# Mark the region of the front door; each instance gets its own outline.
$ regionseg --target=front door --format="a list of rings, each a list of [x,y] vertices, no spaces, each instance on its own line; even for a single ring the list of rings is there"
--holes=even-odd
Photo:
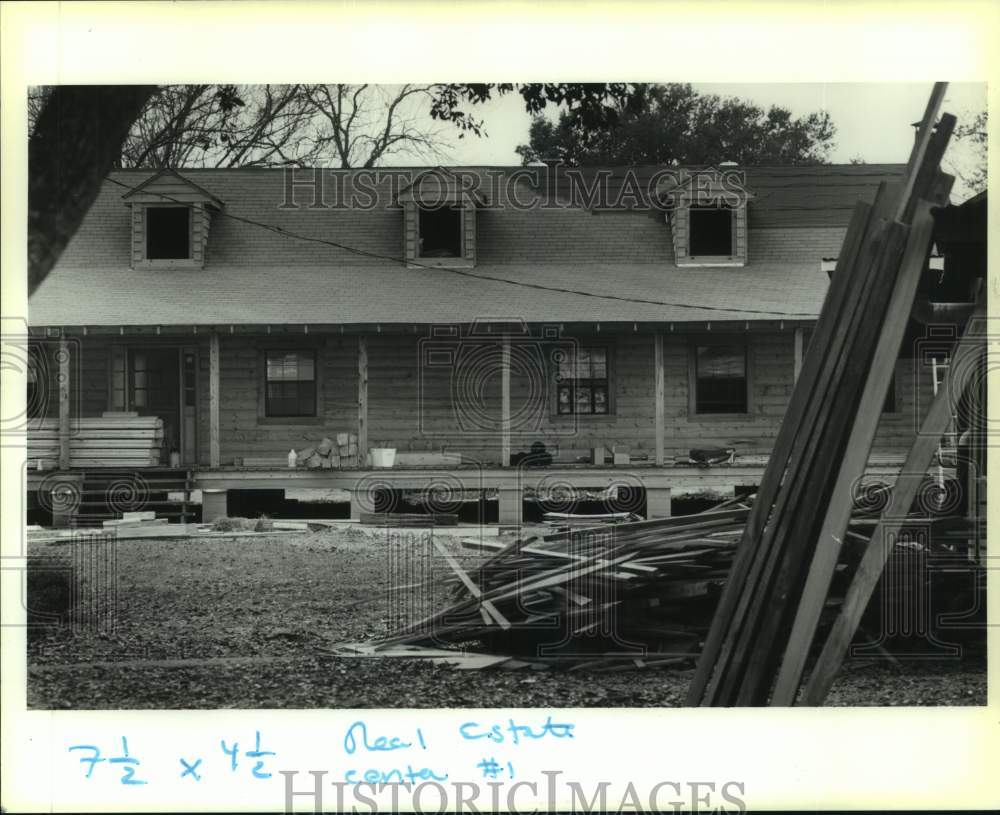
[[[181,453],[180,378],[181,370],[179,348],[128,348],[127,359],[127,409],[144,416],[156,416],[162,418],[164,430],[164,440],[161,452],[161,463],[169,463],[171,451]]]

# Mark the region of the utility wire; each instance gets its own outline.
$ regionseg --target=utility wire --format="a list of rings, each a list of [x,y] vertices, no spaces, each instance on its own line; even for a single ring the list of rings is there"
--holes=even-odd
[[[305,235],[270,224],[219,209],[217,214],[238,222],[264,229],[291,239],[326,245],[355,255],[398,263],[405,266],[530,289],[611,301],[668,307],[773,317],[816,319],[817,315],[813,313],[714,306],[603,294],[581,290],[522,281],[454,268],[430,265],[399,257],[365,250],[332,240]],[[172,203],[189,204],[166,194],[144,190],[148,194],[152,194]],[[139,188],[106,176],[107,181],[134,192]]]

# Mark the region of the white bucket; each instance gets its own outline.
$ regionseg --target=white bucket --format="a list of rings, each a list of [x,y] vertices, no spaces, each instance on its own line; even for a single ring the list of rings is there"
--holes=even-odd
[[[372,466],[374,468],[392,468],[394,464],[396,453],[396,448],[372,448],[370,451]]]

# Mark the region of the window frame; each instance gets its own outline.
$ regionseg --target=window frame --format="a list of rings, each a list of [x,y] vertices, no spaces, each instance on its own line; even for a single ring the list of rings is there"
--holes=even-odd
[[[558,379],[558,363],[551,359],[552,369],[550,379],[550,417],[554,420],[602,420],[617,418],[615,391],[615,358],[616,346],[613,342],[600,341],[590,342],[576,342],[575,348],[590,350],[599,349],[605,351],[605,358],[607,401],[607,409],[605,413],[579,413],[575,411],[575,398],[572,403],[574,408],[573,412],[565,413],[559,412],[559,405],[558,398],[560,383]],[[593,406],[593,395],[590,402]],[[574,377],[574,383],[579,378]],[[598,380],[588,379],[592,382]]]
[[[689,341],[688,356],[688,419],[694,421],[719,421],[751,418],[754,414],[754,343],[749,335],[712,335],[692,337]],[[740,346],[744,349],[746,393],[746,410],[739,412],[699,412],[697,408],[697,383],[698,379],[697,362],[698,347],[706,347],[735,346]]]
[[[315,344],[304,345],[300,343],[288,344],[277,342],[264,343],[258,347],[258,400],[257,421],[259,425],[311,425],[322,424],[324,420],[321,400],[323,396],[322,367],[322,355],[320,346]],[[268,385],[267,370],[267,357],[269,353],[307,353],[313,356],[314,411],[312,415],[273,416],[267,414],[268,404],[267,389]]]
[[[688,208],[687,229],[687,257],[693,264],[700,264],[716,262],[731,262],[739,258],[736,252],[737,246],[737,207],[722,204],[714,205],[689,204]],[[729,254],[696,254],[692,251],[693,235],[693,226],[695,222],[694,213],[706,210],[726,210],[729,214],[729,230],[730,250]]]
[[[420,263],[455,263],[465,259],[466,243],[465,237],[466,221],[466,207],[461,203],[450,203],[446,202],[437,207],[426,207],[416,204],[416,245],[415,260]],[[434,212],[442,209],[452,209],[458,211],[459,253],[454,256],[424,256],[421,251],[421,214],[426,211]]]
[[[142,207],[142,234],[141,238],[142,258],[143,263],[152,266],[167,266],[174,265],[185,266],[195,263],[194,229],[195,223],[195,206],[185,203],[168,203],[164,204],[147,204]],[[155,209],[182,209],[187,210],[188,234],[188,253],[186,257],[176,258],[149,258],[149,211]]]

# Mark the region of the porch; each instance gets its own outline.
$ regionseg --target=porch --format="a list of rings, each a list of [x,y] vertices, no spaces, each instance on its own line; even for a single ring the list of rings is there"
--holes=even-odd
[[[77,420],[120,410],[160,416],[165,423],[158,467],[174,466],[190,472],[189,489],[202,491],[204,519],[225,515],[229,492],[241,490],[338,489],[351,495],[351,518],[372,510],[378,490],[407,490],[439,495],[477,491],[498,502],[500,524],[519,525],[525,495],[573,494],[573,490],[621,491],[630,497],[617,503],[651,517],[668,516],[675,496],[695,492],[727,494],[758,485],[807,346],[807,324],[782,321],[531,326],[493,321],[469,326],[270,326],[110,327],[35,331],[36,341],[56,349],[44,415],[58,420],[58,461],[34,482],[78,482],[91,467],[77,467],[70,447]],[[892,481],[908,445],[920,382],[908,366],[900,366],[897,413],[886,414],[869,470],[872,480]],[[345,433],[355,438],[356,452],[332,469],[287,468],[287,453]],[[709,363],[729,372],[712,395],[743,403],[722,412],[700,405],[698,389],[707,385],[698,365],[702,347],[730,356]],[[688,450],[697,447],[734,447],[733,463],[704,468],[686,464]],[[390,469],[372,469],[366,452],[382,445],[398,449],[404,462]],[[551,459],[547,466],[522,466],[511,462],[542,440]],[[622,453],[615,464],[592,463],[594,448]],[[133,471],[153,475],[157,466],[135,466]],[[448,465],[423,464],[434,457],[448,458]]]

